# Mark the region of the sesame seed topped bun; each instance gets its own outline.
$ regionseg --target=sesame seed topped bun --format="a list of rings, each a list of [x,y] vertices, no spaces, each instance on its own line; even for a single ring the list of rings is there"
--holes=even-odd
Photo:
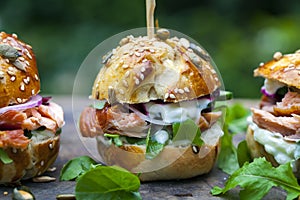
[[[144,103],[153,100],[162,100],[165,102],[178,102],[193,99],[210,94],[222,85],[221,84],[216,72],[212,66],[209,55],[200,47],[190,42],[185,38],[169,37],[169,32],[165,28],[157,31],[156,37],[150,39],[146,36],[137,37],[129,36],[122,39],[119,46],[111,51],[104,59],[104,65],[100,71],[94,83],[92,94],[92,98],[103,100],[103,99],[116,101],[120,103]]]
[[[254,76],[261,76],[269,79],[276,80],[286,85],[295,87],[299,89],[300,89],[300,78],[299,80],[300,74],[300,51],[294,52],[296,53],[282,55],[282,53],[278,52],[275,53],[272,60],[266,63],[261,65],[256,69],[254,71]]]
[[[6,34],[5,32],[1,32],[0,35],[0,94],[0,107],[4,107],[10,104],[18,104],[26,102],[30,97],[35,95],[39,93],[40,89],[40,82],[37,69],[35,56],[30,45],[26,44],[20,40],[18,38],[16,34]]]
[[[0,185],[5,184],[19,184],[21,180],[28,179],[42,174],[52,165],[57,158],[60,146],[60,135],[61,129],[64,124],[63,110],[59,105],[51,101],[51,97],[43,97],[39,95],[40,89],[40,81],[34,53],[31,46],[19,40],[16,34],[7,34],[4,32],[0,32]]]

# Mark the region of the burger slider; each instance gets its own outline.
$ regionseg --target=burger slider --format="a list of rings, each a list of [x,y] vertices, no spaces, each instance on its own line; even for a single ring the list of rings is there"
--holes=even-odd
[[[63,111],[61,107],[55,103],[51,101],[49,97],[45,98],[39,95],[40,89],[40,80],[36,63],[36,59],[31,46],[19,40],[16,34],[7,34],[4,32],[0,32],[0,184],[6,184],[17,183],[23,179],[28,179],[41,174],[46,171],[55,160],[59,151],[59,141],[61,128],[64,124]]]
[[[119,46],[114,49],[103,58],[103,65],[94,82],[91,98],[95,100],[93,105],[84,109],[81,114],[79,126],[82,136],[96,138],[98,150],[105,164],[110,165],[118,165],[127,169],[134,173],[139,174],[139,178],[143,181],[178,179],[188,178],[207,173],[211,170],[214,165],[220,149],[219,142],[223,132],[218,122],[222,115],[222,111],[215,109],[215,100],[231,98],[231,94],[221,91],[221,81],[214,67],[210,57],[202,48],[184,38],[171,37],[168,29],[158,29],[153,39],[146,36],[135,37],[131,35],[122,39]]]
[[[300,52],[298,51],[294,53],[283,55],[279,52],[274,53],[273,60],[266,63],[262,63],[258,68],[254,70],[254,76],[260,76],[265,78],[264,84],[261,89],[262,95],[259,108],[252,108],[252,116],[249,120],[249,125],[246,140],[251,152],[252,157],[264,157],[275,166],[291,162],[295,174],[299,179],[299,167],[300,147],[299,143],[300,139]]]

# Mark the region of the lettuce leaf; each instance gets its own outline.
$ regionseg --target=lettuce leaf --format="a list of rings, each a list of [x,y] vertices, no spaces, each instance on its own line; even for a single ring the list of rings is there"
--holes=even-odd
[[[79,177],[75,189],[76,200],[87,199],[93,200],[100,199],[127,199],[138,200],[142,199],[140,194],[138,191],[140,186],[140,182],[137,176],[122,168],[115,166],[107,167],[109,166],[103,166],[99,165],[91,169]]]
[[[234,145],[232,141],[235,134],[240,133],[244,133],[248,126],[246,118],[250,115],[250,110],[244,107],[242,104],[236,103],[231,106],[227,107],[226,111],[226,115],[225,122],[223,128],[224,134],[221,140],[221,151],[218,158],[218,167],[227,174],[231,174],[238,169],[242,163],[248,158],[242,156],[243,153],[247,154],[247,147],[243,146],[242,145],[238,152],[237,149]],[[244,160],[238,160],[238,158],[243,158]],[[239,151],[239,156],[237,155]]]
[[[9,157],[5,151],[1,148],[0,149],[0,160],[5,164],[9,164],[13,162],[14,161],[10,158]]]
[[[225,188],[221,188],[216,186],[210,191],[214,195],[218,195],[223,194],[232,189],[238,186],[242,188],[240,192],[240,198],[245,199],[254,200],[261,199],[269,192],[272,187],[280,187],[287,192],[287,199],[290,200],[294,199],[300,195],[300,187],[292,171],[290,163],[285,164],[275,168],[264,158],[257,158],[251,163],[247,162],[240,168],[231,175],[225,184]]]
[[[173,142],[183,140],[187,140],[191,142],[191,144],[195,145],[200,146],[204,143],[202,139],[201,138],[201,133],[200,128],[196,125],[194,121],[190,119],[187,119],[186,121],[174,123],[172,124],[173,134]]]

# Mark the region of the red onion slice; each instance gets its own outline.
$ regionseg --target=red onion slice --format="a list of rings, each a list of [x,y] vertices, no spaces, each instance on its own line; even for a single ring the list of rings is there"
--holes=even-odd
[[[24,110],[38,106],[42,104],[42,96],[38,95],[32,97],[25,103],[16,105],[8,106],[1,108],[0,109],[0,114],[4,113],[10,110],[16,110],[14,111]]]
[[[161,120],[157,120],[150,117],[142,113],[138,110],[129,105],[125,104],[123,105],[128,109],[132,111],[136,114],[142,119],[153,124],[162,125],[171,125],[171,123],[168,123]]]

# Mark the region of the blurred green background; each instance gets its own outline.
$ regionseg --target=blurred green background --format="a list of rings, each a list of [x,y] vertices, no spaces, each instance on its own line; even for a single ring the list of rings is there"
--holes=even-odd
[[[300,48],[300,0],[287,1],[277,0],[254,0],[250,1],[238,0],[214,0],[187,0],[183,1],[169,0],[156,0],[155,16],[161,27],[173,29],[188,35],[197,41],[210,53],[222,75],[226,90],[233,90],[235,98],[259,98],[259,91],[263,82],[262,78],[253,78],[253,69],[258,67],[259,63],[272,59],[273,53],[279,51],[286,53],[293,52]],[[0,30],[10,33],[17,33],[21,39],[32,45],[36,55],[42,83],[41,93],[66,94],[71,94],[76,73],[84,59],[92,49],[108,37],[126,30],[145,26],[145,0],[86,0],[82,1],[74,0],[29,0],[25,1],[15,0],[2,0],[0,8]]]

